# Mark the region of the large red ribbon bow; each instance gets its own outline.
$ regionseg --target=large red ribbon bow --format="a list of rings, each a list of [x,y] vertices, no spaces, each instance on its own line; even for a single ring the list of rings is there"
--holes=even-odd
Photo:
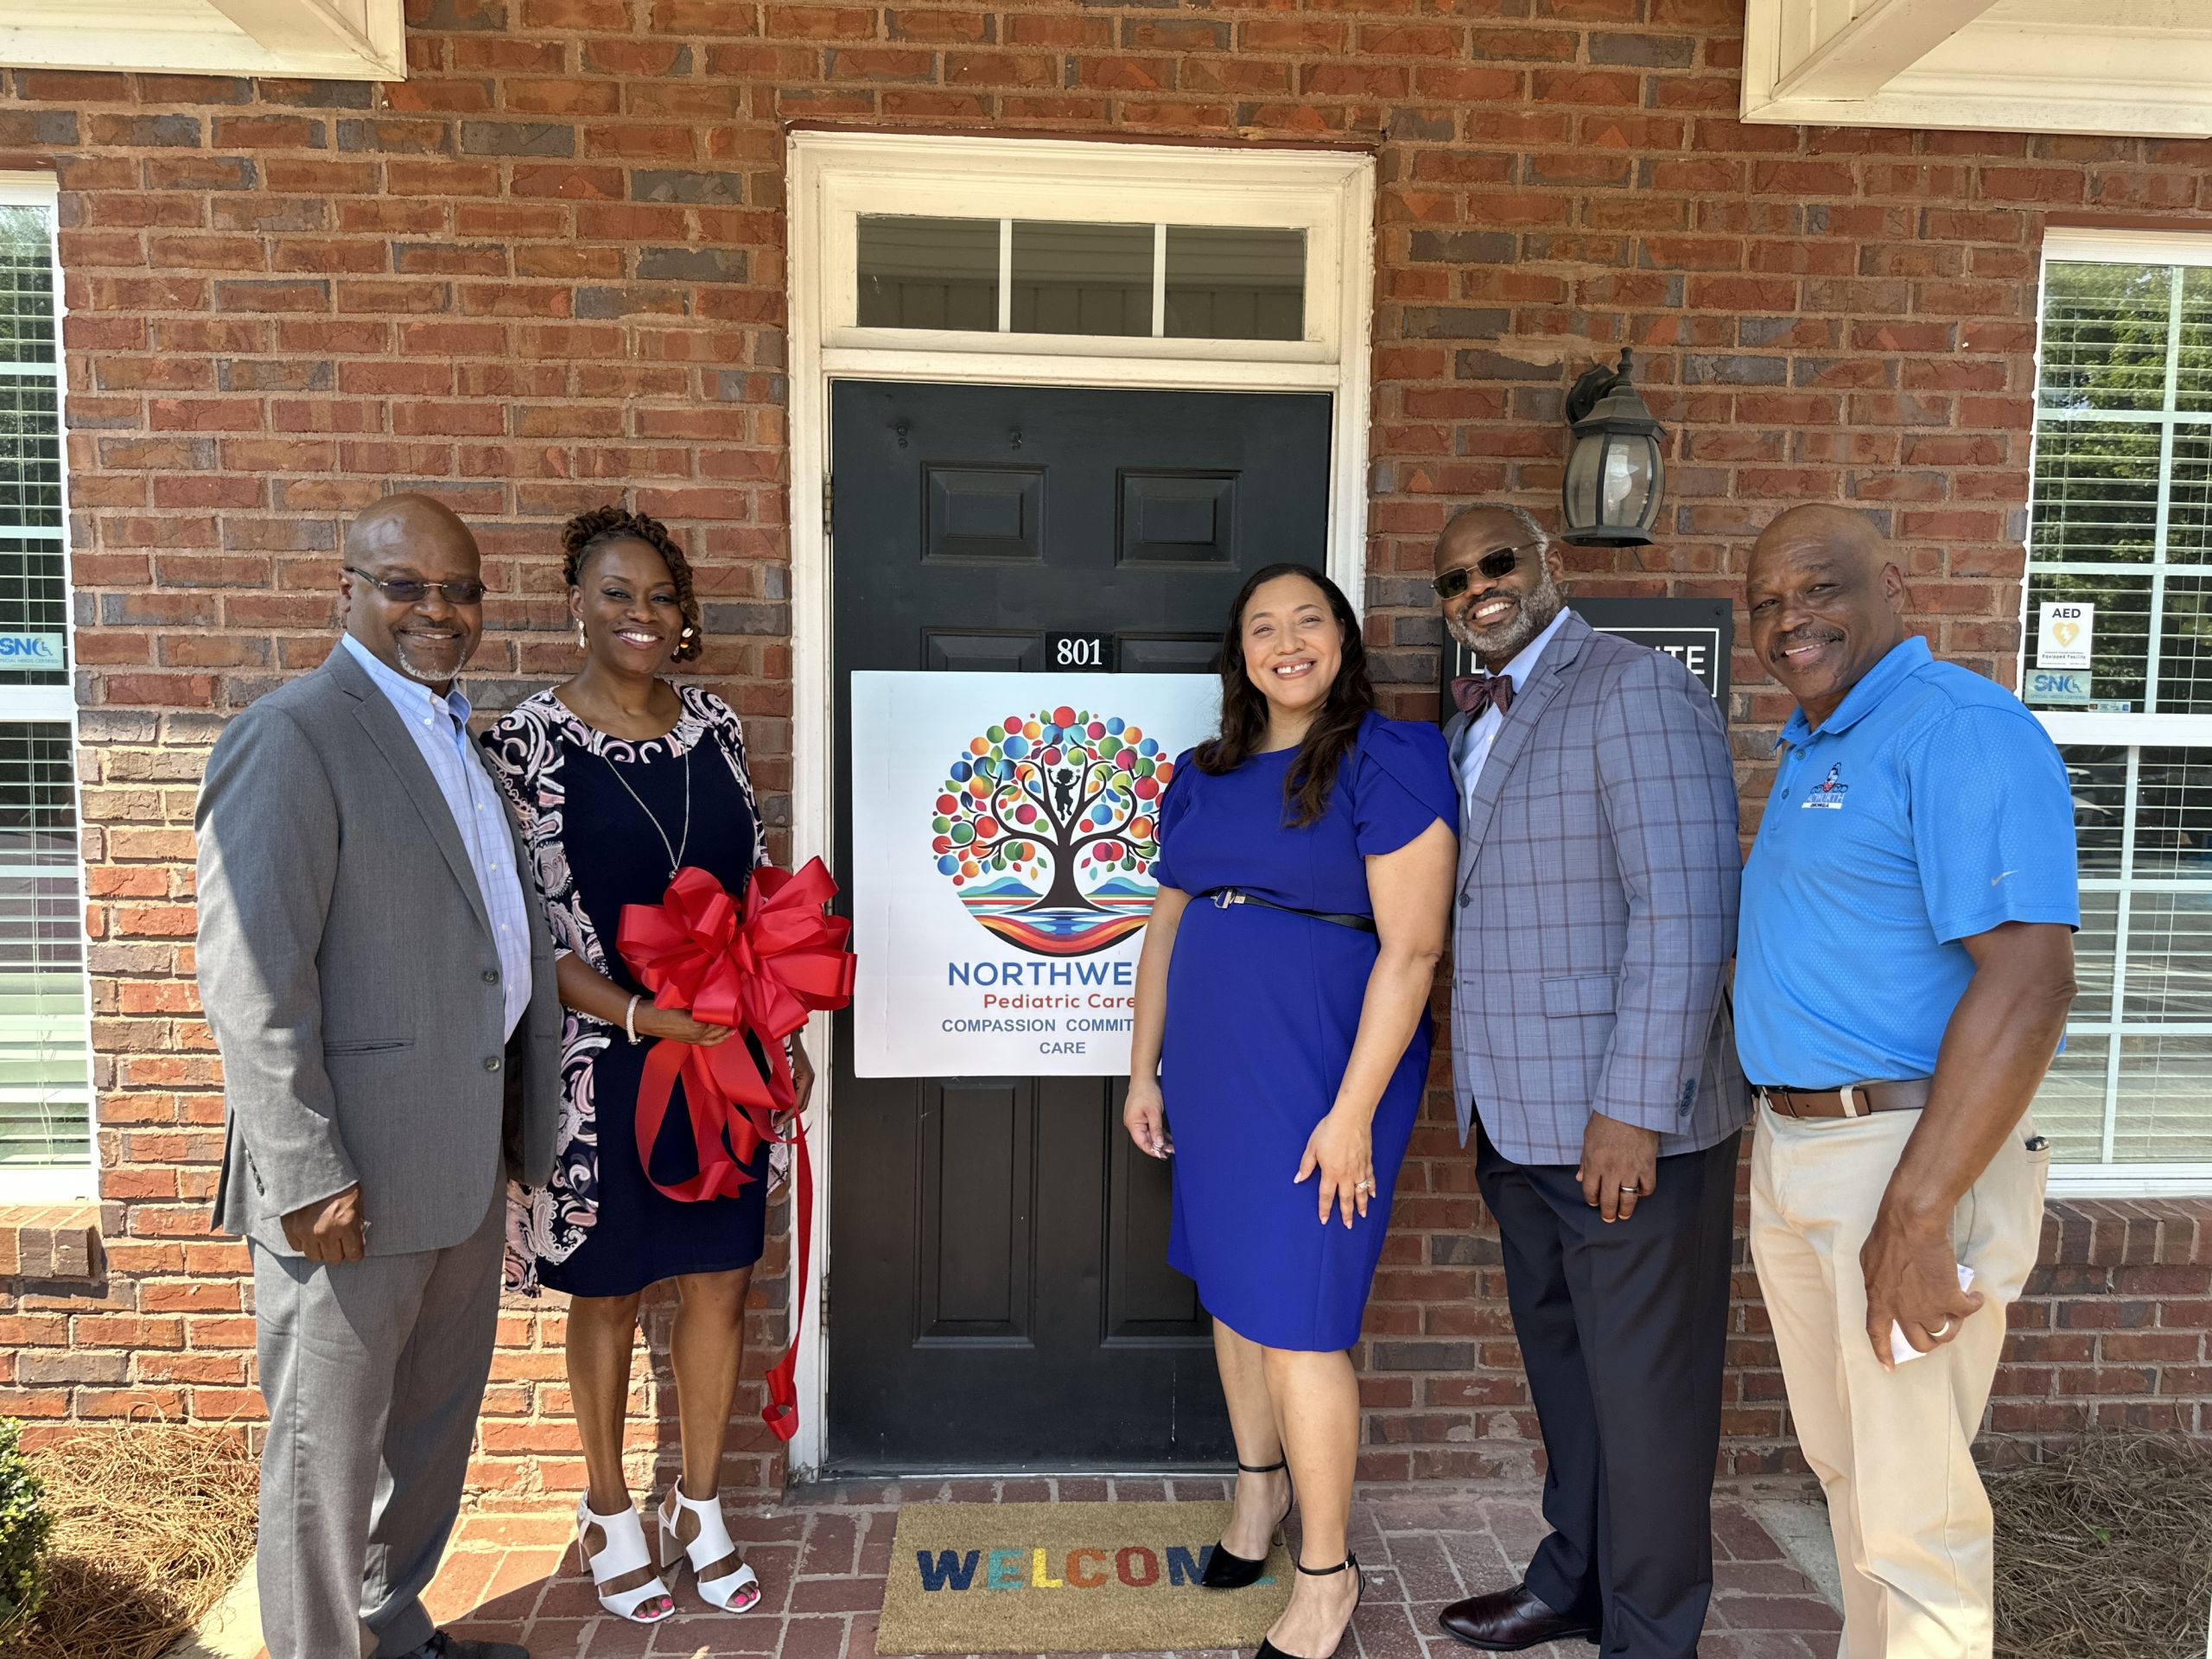
[[[774,1139],[773,1113],[794,1109],[797,1090],[783,1040],[804,1025],[810,1012],[846,1007],[853,993],[856,965],[849,948],[849,920],[829,915],[824,907],[837,887],[818,857],[794,874],[763,864],[752,873],[742,906],[706,871],[689,865],[674,872],[661,905],[624,906],[616,933],[620,954],[659,1007],[686,1009],[698,1021],[751,1033],[769,1064],[765,1074],[741,1039],[704,1046],[671,1039],[658,1039],[647,1055],[638,1091],[634,1135],[648,1180],[671,1199],[697,1201],[733,1194],[754,1178],[745,1170],[764,1141]],[[773,1433],[789,1440],[798,1427],[793,1381],[813,1225],[811,1172],[803,1121],[793,1116],[798,1276],[790,1348],[768,1376],[770,1403],[762,1414]],[[671,1186],[652,1178],[650,1161],[678,1077],[682,1078],[699,1166],[694,1177]]]

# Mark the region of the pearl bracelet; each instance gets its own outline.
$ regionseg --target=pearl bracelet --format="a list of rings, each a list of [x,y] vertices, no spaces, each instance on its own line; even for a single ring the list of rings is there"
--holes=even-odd
[[[638,1040],[634,1025],[634,1012],[641,998],[641,994],[633,994],[626,1007],[624,1020],[626,1033],[629,1041],[633,1044]]]

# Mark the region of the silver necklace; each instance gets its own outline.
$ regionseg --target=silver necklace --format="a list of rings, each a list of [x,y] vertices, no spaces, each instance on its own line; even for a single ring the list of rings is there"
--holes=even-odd
[[[672,847],[658,818],[624,777],[621,769],[601,750],[599,756],[608,766],[617,781],[652,823],[669,856],[671,874],[683,867],[683,853],[687,850],[691,814],[691,794],[690,768],[690,749],[682,750],[682,763],[684,787],[684,804],[683,826],[679,841]]]

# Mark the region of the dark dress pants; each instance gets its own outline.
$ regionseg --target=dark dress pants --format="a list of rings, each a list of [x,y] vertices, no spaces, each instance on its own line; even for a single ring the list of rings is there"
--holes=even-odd
[[[1609,1224],[1586,1202],[1573,1166],[1517,1165],[1480,1135],[1476,1171],[1480,1192],[1499,1224],[1509,1302],[1548,1460],[1541,1507],[1551,1530],[1524,1574],[1529,1588],[1557,1611],[1601,1624],[1603,1653],[1641,1659],[1694,1659],[1713,1587],[1710,1495],[1717,1460],[1739,1135],[1704,1151],[1661,1158],[1654,1192],[1639,1199],[1631,1219]]]

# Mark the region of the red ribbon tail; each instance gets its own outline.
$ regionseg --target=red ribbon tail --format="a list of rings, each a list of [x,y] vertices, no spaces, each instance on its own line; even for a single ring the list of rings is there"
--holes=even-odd
[[[810,1157],[803,1116],[793,1115],[796,1255],[797,1268],[791,1296],[792,1316],[790,1341],[783,1357],[768,1373],[766,1381],[768,1402],[761,1414],[769,1430],[780,1440],[789,1442],[797,1433],[801,1421],[794,1382],[810,1271],[814,1192]]]
[[[753,1179],[741,1166],[751,1156],[752,1146],[728,1147],[722,1135],[726,1122],[732,1118],[749,1129],[750,1124],[733,1112],[717,1090],[701,1048],[669,1038],[657,1042],[646,1058],[639,1084],[634,1131],[641,1169],[654,1188],[674,1201],[696,1202],[731,1195]],[[652,1173],[652,1155],[678,1076],[685,1081],[686,1105],[698,1159],[697,1172],[689,1179],[672,1185],[662,1183]]]

